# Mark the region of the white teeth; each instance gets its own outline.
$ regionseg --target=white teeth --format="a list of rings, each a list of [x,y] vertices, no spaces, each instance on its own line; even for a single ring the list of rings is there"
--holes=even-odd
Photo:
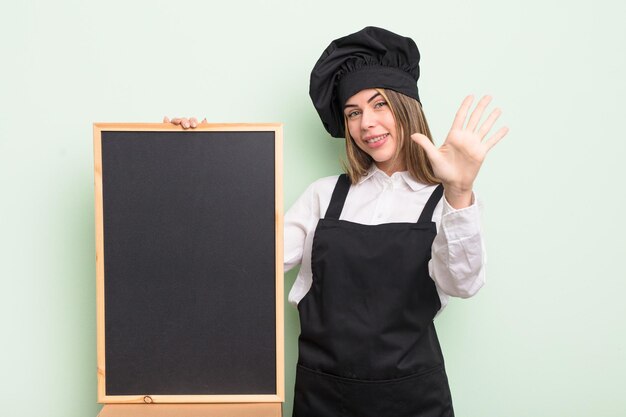
[[[388,134],[383,134],[383,135],[372,138],[368,140],[366,140],[366,143],[374,143],[379,141],[385,138]]]

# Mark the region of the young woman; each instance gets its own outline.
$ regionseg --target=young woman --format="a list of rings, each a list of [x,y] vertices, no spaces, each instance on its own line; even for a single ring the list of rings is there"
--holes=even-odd
[[[470,114],[473,97],[465,98],[441,147],[435,147],[420,103],[417,86],[420,53],[412,40],[382,29],[370,27],[332,42],[320,57],[311,74],[310,95],[324,125],[332,136],[346,138],[346,174],[320,179],[310,186],[285,215],[285,270],[302,265],[288,298],[299,310],[301,327],[294,402],[294,417],[429,417],[454,416],[442,354],[432,320],[445,306],[449,296],[470,297],[484,284],[484,257],[477,206],[471,189],[487,152],[507,133],[506,127],[487,137],[500,113],[496,108],[481,124],[481,118],[491,98],[485,95]],[[198,123],[194,120],[174,119],[186,128]]]

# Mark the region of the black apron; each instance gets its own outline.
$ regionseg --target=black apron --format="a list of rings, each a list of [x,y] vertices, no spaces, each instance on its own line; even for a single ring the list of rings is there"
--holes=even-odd
[[[433,212],[444,191],[441,185],[435,189],[416,223],[395,223],[368,225],[339,220],[350,185],[348,177],[342,174],[337,181],[325,218],[319,220],[313,240],[311,262],[313,277],[312,287],[298,305],[301,326],[293,417],[452,417],[454,413],[442,354],[433,323],[434,316],[440,308],[439,296],[428,271],[432,242],[437,232],[432,219]]]

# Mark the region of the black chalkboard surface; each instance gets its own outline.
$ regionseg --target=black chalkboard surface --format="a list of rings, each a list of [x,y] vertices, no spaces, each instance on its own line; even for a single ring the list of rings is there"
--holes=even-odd
[[[190,132],[166,124],[94,124],[98,306],[99,402],[279,402],[283,400],[282,231],[282,126],[278,124],[250,125],[205,125]]]

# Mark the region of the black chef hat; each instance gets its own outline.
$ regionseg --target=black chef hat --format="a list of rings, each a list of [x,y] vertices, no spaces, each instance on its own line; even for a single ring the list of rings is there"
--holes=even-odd
[[[371,88],[384,88],[393,90],[419,100],[417,81],[419,77],[419,64],[420,54],[415,42],[411,39],[377,27],[367,27],[357,32],[335,40],[324,51],[312,70],[310,81],[310,96],[327,131],[334,137],[340,138],[345,137],[343,106],[351,96],[364,89]]]

